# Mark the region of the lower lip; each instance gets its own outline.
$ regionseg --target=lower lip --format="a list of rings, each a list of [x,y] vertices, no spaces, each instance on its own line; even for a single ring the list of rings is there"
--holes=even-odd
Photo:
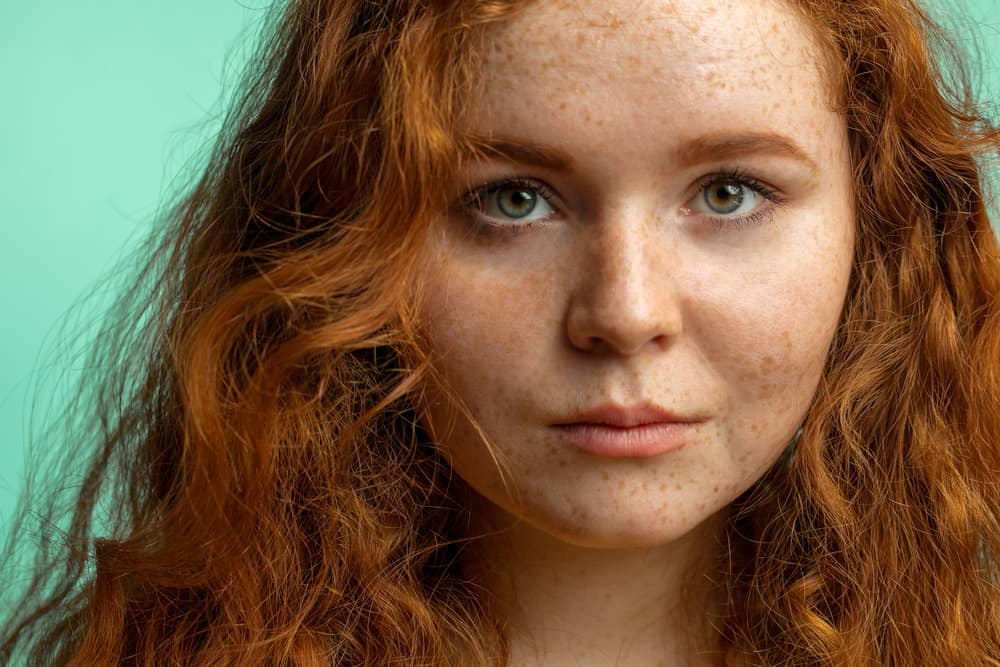
[[[698,422],[658,422],[628,427],[619,427],[602,424],[571,424],[555,426],[570,444],[583,452],[601,457],[622,458],[630,457],[638,458],[655,456],[679,449],[685,445]]]

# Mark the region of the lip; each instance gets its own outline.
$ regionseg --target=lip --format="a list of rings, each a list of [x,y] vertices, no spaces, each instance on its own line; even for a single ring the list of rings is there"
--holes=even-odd
[[[625,406],[613,403],[606,403],[586,410],[564,421],[554,424],[556,426],[565,426],[581,424],[594,424],[626,428],[657,423],[696,423],[703,420],[696,418],[689,418],[680,416],[649,402],[645,402],[631,406]]]
[[[704,419],[681,416],[653,404],[646,403],[630,406],[609,403],[586,410],[567,420],[552,425],[567,444],[586,453],[601,457],[616,458],[642,458],[659,455],[682,448],[690,441],[694,431]]]

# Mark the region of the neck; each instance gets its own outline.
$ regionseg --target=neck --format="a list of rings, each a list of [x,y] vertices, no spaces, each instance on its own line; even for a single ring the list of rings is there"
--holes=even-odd
[[[512,651],[511,666],[577,664],[625,664],[637,667],[660,665],[699,666],[712,664],[715,633],[711,622],[721,609],[709,577],[718,549],[717,540],[726,512],[716,514],[677,540],[652,546],[621,548],[596,548],[557,538],[516,518],[474,493],[470,502],[472,535],[487,535],[469,544],[462,557],[463,570],[489,591],[499,614],[505,620]]]

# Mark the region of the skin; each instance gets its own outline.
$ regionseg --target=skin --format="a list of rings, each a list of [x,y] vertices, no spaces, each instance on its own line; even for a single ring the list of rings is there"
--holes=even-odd
[[[560,168],[498,158],[467,161],[454,188],[457,209],[442,217],[426,267],[423,317],[434,363],[444,382],[467,406],[493,445],[492,453],[440,384],[431,385],[422,401],[424,424],[468,489],[473,533],[502,529],[470,547],[462,564],[483,582],[508,620],[514,665],[708,665],[712,612],[718,608],[703,571],[720,549],[715,542],[729,505],[774,463],[805,419],[842,311],[853,256],[854,222],[846,123],[832,108],[820,49],[806,24],[789,6],[773,2],[589,0],[561,3],[542,0],[492,30],[484,60],[484,95],[471,99],[463,128],[469,135],[547,144],[571,161]],[[682,448],[650,458],[601,458],[575,449],[553,425],[607,400],[626,405],[648,401],[701,422],[690,429]],[[746,150],[682,151],[698,138],[742,137],[771,132],[800,147],[801,158],[759,146]],[[463,200],[464,192],[512,175],[545,185],[553,200],[517,198],[524,186]],[[736,169],[768,187],[781,202],[774,202],[725,177],[706,188],[706,179]],[[744,196],[735,213],[705,194],[728,184]],[[517,234],[483,234],[473,222],[484,218],[521,228]],[[535,206],[523,217],[507,217],[511,202]],[[736,225],[734,218],[759,213],[757,224]],[[493,455],[508,466],[502,476]]]

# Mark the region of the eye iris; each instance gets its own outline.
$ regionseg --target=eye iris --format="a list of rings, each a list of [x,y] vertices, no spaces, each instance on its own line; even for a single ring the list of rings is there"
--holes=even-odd
[[[717,181],[705,189],[704,199],[709,206],[718,213],[730,213],[740,207],[744,197],[744,193],[741,185],[732,181]]]
[[[499,191],[498,196],[498,205],[500,209],[505,215],[516,218],[523,217],[531,213],[537,204],[537,195],[529,190],[522,188],[506,188]]]

